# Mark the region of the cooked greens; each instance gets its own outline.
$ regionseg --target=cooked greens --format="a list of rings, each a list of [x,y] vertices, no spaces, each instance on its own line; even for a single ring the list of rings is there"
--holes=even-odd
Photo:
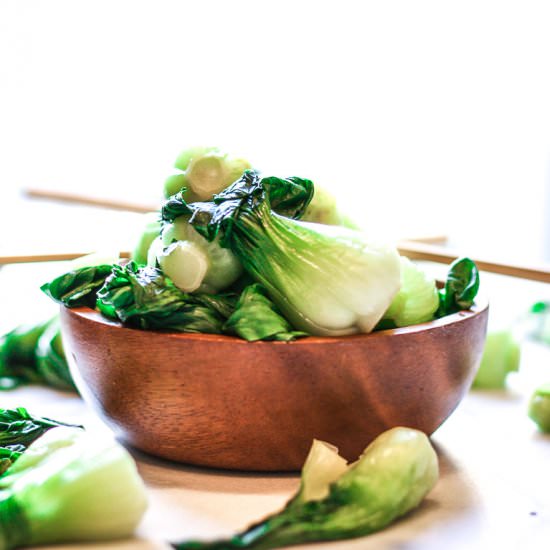
[[[12,423],[31,422],[29,432],[33,440],[23,439],[22,452],[0,477],[0,549],[5,550],[36,545],[66,542],[85,542],[111,540],[132,535],[146,508],[145,488],[137,472],[135,464],[126,450],[113,440],[94,437],[87,434],[78,427],[66,427],[61,423],[34,418],[28,419],[26,411],[21,413],[26,419]],[[26,431],[22,425],[20,432]]]
[[[143,215],[143,220],[144,226],[131,254],[131,258],[139,265],[147,265],[148,251],[153,241],[159,236],[161,229],[161,225],[158,212],[150,212]]]
[[[97,293],[97,308],[106,316],[120,321],[126,324],[144,329],[161,329],[188,332],[221,333],[225,317],[222,312],[230,310],[234,297],[227,295],[208,296],[205,300],[200,294],[186,294],[179,289],[156,268],[147,267],[141,268],[131,261],[127,266],[114,265],[111,273],[106,279],[104,284]]]
[[[251,164],[248,160],[228,154],[217,147],[192,147],[181,152],[175,162],[175,167],[180,171],[167,178],[164,188],[165,197],[169,197],[185,188],[185,195],[187,201],[208,200],[241,176],[244,170],[251,168]]]
[[[467,257],[463,257],[456,260],[451,264],[448,271],[444,289],[440,290],[440,304],[438,312],[439,317],[467,309],[471,307],[478,292],[480,283],[479,272],[475,263]]]
[[[400,257],[394,247],[369,241],[361,232],[342,227],[300,221],[307,212],[314,194],[313,182],[302,178],[261,177],[254,170],[245,170],[240,178],[206,201],[190,201],[188,191],[183,187],[163,204],[160,217],[134,254],[141,262],[107,265],[81,266],[41,287],[51,298],[68,307],[85,306],[94,307],[108,317],[138,328],[178,331],[233,334],[249,340],[288,340],[307,335],[336,336],[415,324],[471,307],[480,283],[476,265],[466,257],[451,264],[445,287],[438,293],[435,282],[410,261]],[[182,167],[191,166],[194,155],[218,164],[217,151],[202,149],[188,151],[180,158]],[[147,265],[143,265],[147,244]]]
[[[481,362],[473,382],[473,388],[482,389],[501,389],[505,388],[508,374],[519,370],[521,351],[520,344],[517,337],[511,329],[505,329],[503,330],[492,330],[487,334]]]
[[[283,510],[255,524],[228,540],[202,543],[198,541],[181,542],[173,545],[176,550],[206,550],[239,548],[262,549],[279,548],[303,543],[334,540],[363,536],[384,528],[397,518],[416,508],[437,482],[439,473],[437,456],[426,435],[410,428],[398,427],[382,433],[365,450],[358,461],[349,466],[339,457],[335,449],[319,442],[315,442],[303,468],[301,486],[298,493]]]
[[[289,341],[301,336],[306,336],[306,333],[292,330],[291,326],[277,310],[275,306],[267,296],[265,288],[258,284],[251,284],[245,288],[239,298],[234,311],[228,319],[224,326],[224,331],[229,334],[234,334],[249,341],[268,340]]]
[[[58,316],[49,320],[29,325],[24,325],[17,327],[2,337],[0,341],[0,389],[12,389],[21,384],[34,383],[48,385],[58,389],[74,391],[75,387],[69,372],[69,368],[66,360],[62,343]]]
[[[380,328],[387,328],[402,327],[421,323],[433,320],[439,306],[439,295],[435,280],[429,277],[415,264],[405,257],[401,257],[401,288],[394,297],[390,306],[385,312],[381,321]]]
[[[209,242],[193,228],[185,217],[180,217],[173,221],[165,223],[159,238],[160,243],[155,243],[156,249],[152,246],[152,253],[148,263],[153,266],[159,265],[164,273],[182,290],[186,292],[191,292],[195,291],[213,293],[220,292],[233,284],[242,275],[243,270],[239,261],[229,249],[220,247],[217,241]]]
[[[81,428],[81,426],[72,425],[45,418],[34,416],[29,413],[24,407],[13,409],[0,409],[0,477],[27,449],[30,445],[50,429],[61,426],[77,428]]]
[[[96,293],[99,288],[103,285],[106,278],[111,272],[111,265],[104,264],[102,265],[90,266],[74,269],[56,278],[52,281],[41,286],[41,290],[54,300],[68,307],[73,307],[84,306],[95,307]]]
[[[254,171],[246,171],[241,178],[208,202],[188,204],[182,196],[173,197],[162,208],[163,219],[170,221],[181,215],[189,216],[189,223],[208,240],[212,241],[219,236],[221,246],[229,248],[238,257],[247,273],[266,288],[269,296],[294,327],[310,334],[332,336],[371,331],[384,313],[400,286],[400,260],[395,248],[367,242],[362,233],[339,227],[297,221],[272,212],[269,197],[274,193],[264,187],[263,181]],[[313,186],[308,186],[300,198],[304,206],[310,200]]]
[[[529,401],[528,408],[528,415],[536,424],[540,431],[547,433],[550,433],[550,383],[546,383],[536,388]]]

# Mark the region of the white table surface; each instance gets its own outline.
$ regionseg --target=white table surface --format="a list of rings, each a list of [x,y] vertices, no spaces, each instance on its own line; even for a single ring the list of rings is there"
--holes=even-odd
[[[536,382],[550,381],[550,347],[524,340],[520,373],[511,377],[508,390],[500,392],[470,392],[451,416],[432,437],[440,459],[441,476],[437,485],[417,510],[380,532],[364,538],[320,545],[310,545],[306,548],[427,550],[458,549],[503,549],[540,550],[550,548],[550,436],[540,434],[526,415],[527,400]],[[149,495],[149,507],[134,539],[101,545],[86,545],[87,549],[168,549],[167,540],[176,541],[193,537],[208,539],[229,535],[281,507],[298,487],[298,475],[276,474],[235,473],[197,468],[160,461],[132,450]],[[41,264],[33,266],[8,266],[0,271],[0,329],[5,330],[20,322],[52,311],[52,306],[37,289],[38,283],[47,280],[65,266]],[[38,387],[26,387],[0,394],[0,407],[25,406],[34,413],[69,422],[77,422],[100,432],[106,429],[92,411],[76,396]],[[541,296],[541,286],[531,286],[522,295],[525,302]],[[66,550],[83,547],[79,544],[60,547]]]

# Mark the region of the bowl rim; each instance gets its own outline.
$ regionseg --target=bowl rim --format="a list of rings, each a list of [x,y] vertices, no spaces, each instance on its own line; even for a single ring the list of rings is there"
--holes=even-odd
[[[489,307],[488,299],[482,293],[478,293],[475,302],[469,310],[463,310],[429,321],[403,327],[374,331],[369,333],[361,333],[342,336],[305,336],[289,342],[281,341],[248,341],[237,336],[219,334],[167,331],[143,329],[125,325],[120,322],[109,319],[96,310],[86,306],[71,308],[61,305],[60,309],[66,313],[102,325],[109,326],[118,330],[152,334],[158,337],[176,338],[184,341],[221,342],[230,342],[241,345],[270,345],[295,346],[311,344],[335,344],[375,338],[384,338],[401,335],[409,335],[464,322],[485,312]]]

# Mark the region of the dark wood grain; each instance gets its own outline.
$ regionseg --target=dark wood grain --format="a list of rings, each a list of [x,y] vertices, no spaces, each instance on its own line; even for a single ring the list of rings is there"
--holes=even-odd
[[[300,469],[314,437],[337,445],[345,457],[353,461],[371,440],[384,430],[397,425],[413,427],[430,434],[440,426],[456,407],[471,384],[482,353],[489,307],[484,302],[471,310],[421,325],[363,335],[335,338],[307,338],[290,343],[274,342],[251,343],[228,336],[164,333],[127,328],[111,322],[88,308],[61,309],[63,338],[72,371],[82,395],[114,430],[133,446],[156,456],[191,464],[232,469],[273,471]]]

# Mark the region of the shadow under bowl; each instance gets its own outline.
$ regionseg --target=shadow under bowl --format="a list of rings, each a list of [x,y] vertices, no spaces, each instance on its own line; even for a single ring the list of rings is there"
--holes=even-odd
[[[90,308],[61,309],[62,337],[72,374],[83,397],[115,432],[134,447],[158,457],[189,464],[229,469],[263,471],[285,471],[300,470],[314,437],[335,444],[346,459],[355,460],[369,442],[383,431],[398,425],[412,427],[431,434],[446,420],[469,389],[482,355],[487,325],[488,305],[482,301],[471,309],[415,326],[337,338],[308,337],[292,342],[249,342],[231,336],[158,332],[129,328],[108,320]]]

